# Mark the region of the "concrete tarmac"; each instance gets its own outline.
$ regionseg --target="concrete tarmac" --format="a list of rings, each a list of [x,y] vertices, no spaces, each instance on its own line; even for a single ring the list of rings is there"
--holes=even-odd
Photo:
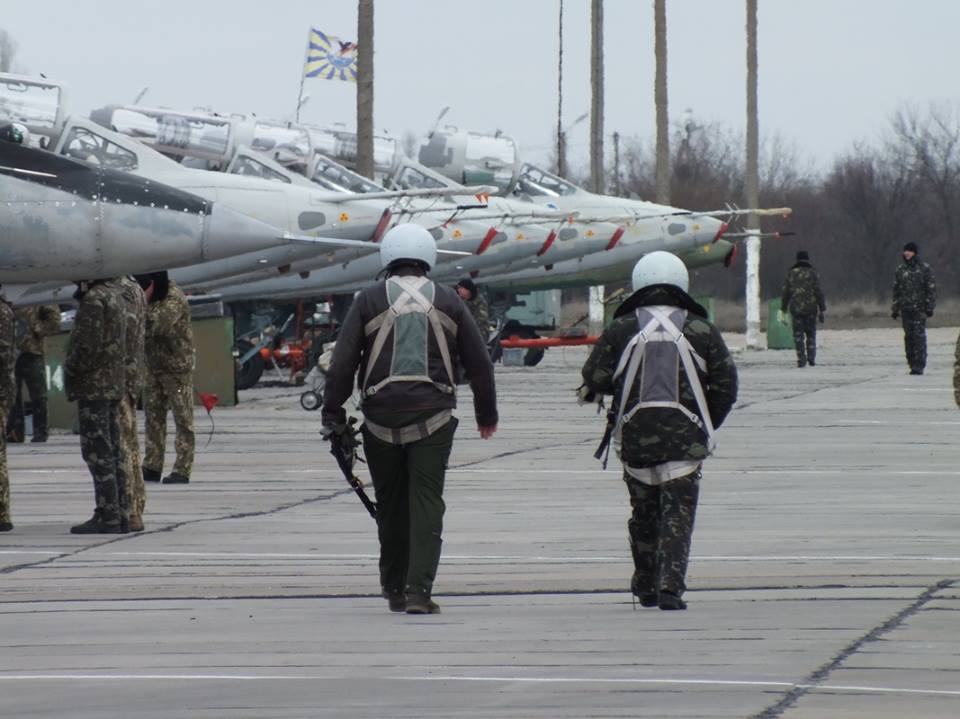
[[[242,392],[240,407],[215,409],[216,432],[206,448],[209,420],[197,413],[198,455],[190,485],[150,486],[145,533],[116,536],[72,536],[68,527],[91,516],[93,490],[74,435],[56,434],[48,444],[9,447],[14,530],[0,536],[0,717],[140,718],[221,717],[847,717],[960,717],[960,517],[956,442],[960,421],[951,386],[955,328],[931,330],[928,373],[908,377],[900,330],[822,331],[818,366],[798,370],[791,351],[739,353],[740,402],[719,434],[720,447],[705,466],[684,613],[634,607],[628,589],[631,566],[626,538],[627,496],[614,461],[605,473],[593,457],[603,418],[572,401],[586,349],[551,350],[538,368],[497,368],[502,421],[496,437],[484,442],[475,433],[468,390],[461,396],[461,422],[448,476],[444,553],[434,594],[444,613],[425,617],[391,614],[379,596],[375,525],[350,491],[318,436],[319,414],[300,410],[297,387],[265,387]]]

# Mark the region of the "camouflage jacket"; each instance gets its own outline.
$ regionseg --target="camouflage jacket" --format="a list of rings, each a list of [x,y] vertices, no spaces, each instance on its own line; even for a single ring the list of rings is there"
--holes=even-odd
[[[489,330],[489,311],[487,303],[483,296],[479,293],[472,299],[463,301],[472,316],[481,332],[481,336],[486,340]]]
[[[154,374],[184,374],[192,371],[194,364],[194,348],[189,303],[180,289],[171,279],[167,295],[164,299],[150,302],[147,307],[145,338],[145,351],[147,368]]]
[[[143,387],[145,367],[144,341],[147,306],[145,295],[137,282],[128,277],[122,277],[119,282],[124,303],[125,335],[126,344],[125,353],[125,392],[131,396],[138,396]]]
[[[13,374],[14,360],[15,315],[11,305],[0,297],[0,408],[9,407],[13,400],[14,388]],[[5,431],[4,427],[0,427],[0,431]]]
[[[788,272],[781,294],[781,309],[795,316],[808,315],[826,311],[826,307],[823,293],[820,284],[818,274],[809,262],[800,260]]]
[[[65,388],[68,400],[120,400],[123,393],[126,346],[124,314],[124,304],[119,284],[116,280],[94,281],[80,298],[73,329],[69,338],[64,365]]]
[[[892,310],[893,314],[923,314],[932,315],[936,301],[936,288],[934,278],[930,266],[915,256],[909,260],[903,262],[896,270],[893,291]]]
[[[60,331],[61,317],[59,308],[55,305],[45,305],[20,308],[16,313],[17,319],[25,324],[25,333],[18,339],[17,348],[22,353],[44,355],[44,338]]]
[[[960,407],[960,335],[958,337],[955,353],[955,359],[953,380],[954,394],[956,404]]]
[[[696,352],[706,361],[706,372],[701,372],[700,376],[713,426],[720,427],[736,400],[738,383],[736,368],[719,331],[706,320],[706,311],[685,293],[670,285],[653,285],[631,295],[617,311],[613,320],[599,339],[581,371],[585,385],[593,392],[614,395],[611,412],[616,413],[618,397],[623,388],[623,375],[614,381],[613,377],[621,356],[630,341],[639,331],[635,310],[641,306],[666,305],[688,310],[682,332]],[[634,467],[648,467],[673,461],[704,460],[708,454],[705,433],[678,410],[669,408],[648,408],[638,412],[623,428],[620,459]],[[680,372],[679,402],[695,414],[699,414],[693,393],[684,373]],[[640,383],[636,383],[627,403],[636,401]]]

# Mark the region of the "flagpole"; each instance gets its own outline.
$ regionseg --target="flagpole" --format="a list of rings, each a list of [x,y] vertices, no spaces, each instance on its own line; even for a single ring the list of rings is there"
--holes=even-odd
[[[305,50],[303,65],[301,69],[301,77],[295,115],[295,122],[299,125],[300,112],[303,95],[304,86],[306,74],[306,66],[309,55],[311,33],[313,28],[308,28],[308,37]]]

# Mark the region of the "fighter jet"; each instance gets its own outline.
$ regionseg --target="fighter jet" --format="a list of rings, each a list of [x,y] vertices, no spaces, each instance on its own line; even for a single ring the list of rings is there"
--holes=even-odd
[[[546,207],[580,213],[584,219],[601,219],[625,222],[626,231],[618,242],[623,246],[635,242],[650,243],[649,220],[659,221],[662,246],[649,248],[677,251],[700,247],[720,239],[727,230],[727,225],[715,216],[737,214],[736,210],[725,209],[717,212],[696,212],[639,200],[602,195],[589,192],[563,179],[521,160],[517,145],[511,138],[500,133],[489,135],[448,128],[433,132],[425,138],[417,155],[421,163],[456,181],[484,179],[485,183],[497,185],[502,195]]]
[[[277,229],[237,213],[224,206],[170,186],[105,167],[79,162],[47,151],[0,141],[0,283],[18,285],[47,281],[71,281],[182,266],[290,243]]]

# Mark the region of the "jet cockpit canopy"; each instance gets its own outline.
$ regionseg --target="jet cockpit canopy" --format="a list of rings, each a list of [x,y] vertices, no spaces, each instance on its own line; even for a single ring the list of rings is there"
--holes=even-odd
[[[30,131],[32,145],[47,147],[54,143],[62,130],[66,115],[66,93],[64,84],[33,77],[0,72],[0,120],[20,123]]]
[[[518,146],[513,139],[500,133],[491,135],[459,130],[451,126],[432,132],[424,141],[419,150],[418,159],[421,164],[434,169],[458,183],[466,185],[494,185],[499,188],[499,194],[508,194],[516,181],[520,166]]]

